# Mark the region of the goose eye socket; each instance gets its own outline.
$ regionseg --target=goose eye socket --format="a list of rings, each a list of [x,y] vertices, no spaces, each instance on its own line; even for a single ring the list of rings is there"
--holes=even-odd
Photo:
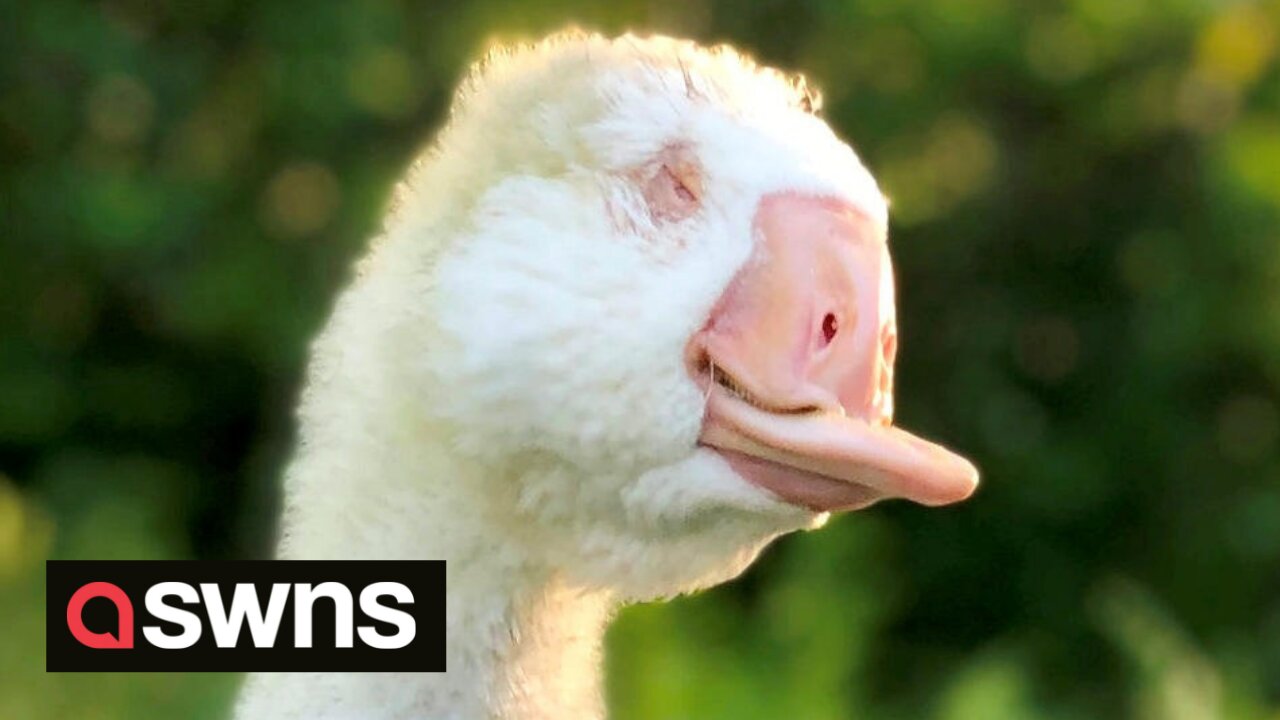
[[[672,222],[683,220],[693,215],[701,205],[703,187],[700,169],[691,159],[680,154],[663,158],[644,187],[644,196],[652,217],[657,220]]]

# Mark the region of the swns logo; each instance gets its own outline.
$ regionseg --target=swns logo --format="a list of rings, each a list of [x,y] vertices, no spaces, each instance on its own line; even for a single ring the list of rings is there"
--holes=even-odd
[[[46,670],[53,671],[445,671],[445,566],[443,561],[49,561],[46,565]]]

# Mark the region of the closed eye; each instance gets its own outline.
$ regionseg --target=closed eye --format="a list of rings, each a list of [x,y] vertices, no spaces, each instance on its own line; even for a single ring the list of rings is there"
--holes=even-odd
[[[645,186],[644,195],[651,214],[656,219],[666,221],[681,221],[693,215],[700,208],[702,185],[698,166],[683,158],[677,157],[658,166],[657,171]]]
[[[675,194],[682,200],[691,203],[696,203],[699,198],[687,185],[668,168],[664,167],[664,171],[670,174],[675,186]]]

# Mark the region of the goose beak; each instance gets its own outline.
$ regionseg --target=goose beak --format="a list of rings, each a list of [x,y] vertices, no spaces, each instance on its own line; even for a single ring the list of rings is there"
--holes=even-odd
[[[969,461],[945,448],[893,426],[893,365],[897,349],[892,267],[883,236],[863,214],[842,200],[776,193],[762,199],[754,219],[757,243],[754,253],[723,294],[705,325],[689,342],[687,358],[691,373],[709,396],[699,443],[719,451],[739,475],[788,502],[819,511],[856,509],[885,498],[901,497],[930,506],[965,500],[977,487],[979,473]]]

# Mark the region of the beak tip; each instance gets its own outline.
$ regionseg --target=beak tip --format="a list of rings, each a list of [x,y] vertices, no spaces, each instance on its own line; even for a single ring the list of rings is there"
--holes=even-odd
[[[945,482],[940,483],[934,493],[921,503],[927,506],[936,507],[954,504],[966,500],[975,493],[980,483],[980,475],[978,469],[966,459],[957,455],[954,461],[956,467]]]

